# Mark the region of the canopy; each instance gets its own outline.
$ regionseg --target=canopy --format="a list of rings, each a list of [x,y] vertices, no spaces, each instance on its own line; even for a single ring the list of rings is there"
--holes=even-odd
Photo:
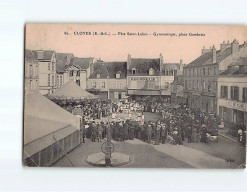
[[[51,97],[60,98],[65,98],[70,99],[68,98],[75,99],[93,99],[98,97],[88,92],[83,89],[73,81],[71,80],[64,85],[60,87],[60,88],[50,95]]]
[[[42,138],[48,135],[61,130],[62,129],[69,127],[75,131],[80,129],[80,119],[68,112],[51,101],[39,93],[33,93],[25,96],[24,120],[24,145],[28,144],[34,141]]]

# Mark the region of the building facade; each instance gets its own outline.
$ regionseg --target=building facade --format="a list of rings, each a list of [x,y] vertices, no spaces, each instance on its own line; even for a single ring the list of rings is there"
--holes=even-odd
[[[231,44],[223,42],[220,50],[216,50],[214,46],[209,49],[202,48],[202,55],[200,56],[185,67],[183,71],[184,79],[184,95],[185,101],[190,107],[194,108],[198,108],[205,112],[212,113],[216,114],[217,108],[217,82],[218,76],[222,71],[226,70],[229,65],[240,57],[246,56],[246,43],[239,45],[238,41],[234,40]]]
[[[94,65],[94,71],[90,76],[88,80],[87,87],[87,91],[88,91],[100,96],[104,100],[108,99],[113,100],[122,100],[127,98],[126,93],[126,77],[127,63],[125,62],[105,62],[99,61],[101,62],[96,62]]]
[[[38,92],[39,90],[39,70],[38,61],[35,57],[32,51],[33,50],[27,50],[26,48],[25,53],[25,94],[33,93],[34,92]]]
[[[48,95],[52,93],[57,89],[56,80],[56,64],[57,60],[55,51],[51,50],[32,50],[33,54],[35,58],[38,62],[39,70],[39,92],[44,95]]]
[[[241,58],[237,61],[233,62],[226,71],[222,72],[219,76],[218,81],[218,100],[217,113],[220,118],[224,120],[225,124],[226,124],[236,132],[240,128],[244,128],[246,131],[247,121],[247,57],[245,58]]]

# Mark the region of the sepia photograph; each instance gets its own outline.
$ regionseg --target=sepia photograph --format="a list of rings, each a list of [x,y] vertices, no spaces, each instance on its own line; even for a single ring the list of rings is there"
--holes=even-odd
[[[25,27],[24,71],[23,108],[23,135],[22,162],[24,167],[53,167],[112,168],[212,169],[246,169],[247,96],[247,27],[234,25],[170,25],[124,24],[61,24],[27,23]]]

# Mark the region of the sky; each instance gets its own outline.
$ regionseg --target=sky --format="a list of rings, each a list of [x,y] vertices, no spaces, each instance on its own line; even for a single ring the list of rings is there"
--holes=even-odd
[[[220,47],[220,44],[224,41],[230,41],[230,43],[236,38],[240,44],[247,40],[247,28],[244,26],[225,26],[189,25],[140,25],[95,24],[26,24],[26,30],[25,45],[26,49],[33,49],[54,50],[58,53],[72,53],[77,57],[94,57],[106,61],[126,61],[128,53],[130,54],[132,58],[159,58],[160,53],[162,53],[165,63],[178,62],[182,59],[184,63],[189,63],[201,55],[201,50],[204,45],[207,49],[215,44],[217,51]],[[190,36],[189,33],[196,34],[203,34],[206,36]],[[105,35],[94,35],[94,32],[100,33],[102,32],[107,34]],[[126,33],[136,33],[136,35],[129,35]],[[144,36],[140,33],[146,33],[148,36]],[[160,33],[164,36],[155,36]]]

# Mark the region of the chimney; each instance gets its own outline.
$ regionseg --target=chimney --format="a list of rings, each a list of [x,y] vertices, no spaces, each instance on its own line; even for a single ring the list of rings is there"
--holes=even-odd
[[[183,65],[184,67],[183,60],[184,59],[180,59],[180,66],[179,67],[180,71],[183,71]]]
[[[214,45],[213,44],[212,51],[212,63],[216,63],[216,49]]]
[[[224,40],[222,44],[220,44],[220,50],[222,51],[230,47],[231,47],[231,45],[228,40],[227,44]]]
[[[163,56],[160,52],[160,72],[162,72],[163,64]]]
[[[237,59],[238,57],[239,46],[239,42],[235,39],[234,40],[231,44],[231,52],[233,59]]]
[[[132,55],[128,54],[127,65],[127,70],[130,68],[131,64],[131,56]]]
[[[211,48],[209,49],[205,49],[205,46],[203,46],[202,53],[202,55],[208,52],[210,52]]]
[[[37,59],[40,60],[44,59],[44,51],[42,50],[37,50]]]

